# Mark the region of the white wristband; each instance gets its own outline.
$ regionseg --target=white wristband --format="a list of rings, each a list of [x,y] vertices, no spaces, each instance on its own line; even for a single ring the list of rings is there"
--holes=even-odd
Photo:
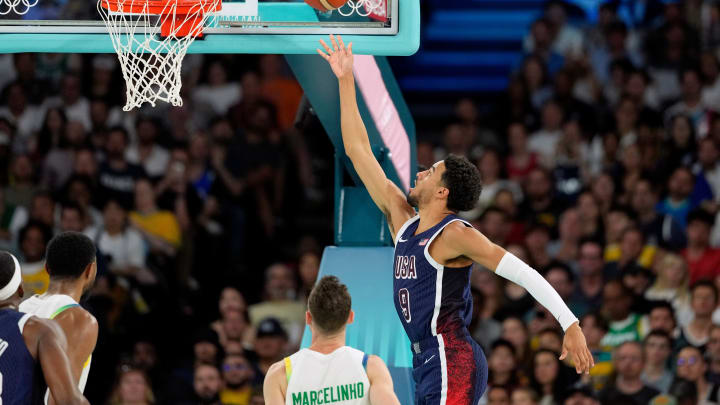
[[[497,275],[501,276],[523,287],[542,305],[549,310],[560,324],[564,331],[578,320],[559,295],[549,283],[535,270],[511,253],[506,252],[499,263],[495,271]]]

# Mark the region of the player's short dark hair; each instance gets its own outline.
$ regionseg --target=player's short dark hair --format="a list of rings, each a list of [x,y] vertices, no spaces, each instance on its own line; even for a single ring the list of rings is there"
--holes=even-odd
[[[719,297],[718,289],[717,288],[714,283],[708,280],[703,279],[696,282],[692,285],[690,289],[691,291],[691,295],[694,294],[697,289],[703,287],[709,288],[713,293],[715,301],[717,302]]]
[[[447,208],[454,212],[467,211],[473,209],[478,202],[482,187],[482,182],[479,169],[466,158],[455,155],[449,155],[444,160],[446,170],[442,176],[442,180],[445,186],[449,191],[447,202]]]
[[[313,319],[314,324],[323,332],[329,334],[337,332],[342,329],[348,320],[350,313],[352,303],[351,298],[346,285],[342,284],[336,276],[325,276],[317,282],[310,294],[308,301],[308,307]]]
[[[0,288],[3,288],[8,285],[14,275],[15,271],[15,265],[14,261],[11,256],[11,254],[5,251],[0,251]]]
[[[48,245],[46,253],[46,268],[51,278],[65,278],[76,279],[81,276],[87,267],[96,260],[96,247],[90,238],[81,233],[75,232],[63,232],[54,237]]]

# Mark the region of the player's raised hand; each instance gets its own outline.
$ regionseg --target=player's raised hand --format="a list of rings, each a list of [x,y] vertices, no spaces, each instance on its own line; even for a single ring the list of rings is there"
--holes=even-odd
[[[352,42],[346,47],[340,35],[336,37],[334,35],[330,35],[330,39],[332,47],[328,46],[322,39],[320,43],[324,50],[324,51],[318,48],[317,51],[324,59],[328,61],[333,72],[339,79],[348,75],[352,76],[353,63]]]
[[[566,330],[563,343],[562,353],[559,360],[564,360],[569,354],[578,374],[585,373],[589,373],[590,369],[594,366],[594,360],[592,355],[587,346],[586,339],[578,323],[577,322],[573,324]]]

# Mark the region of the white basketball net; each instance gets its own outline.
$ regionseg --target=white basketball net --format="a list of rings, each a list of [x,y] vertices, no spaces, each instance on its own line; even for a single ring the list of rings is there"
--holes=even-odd
[[[19,15],[23,15],[27,13],[30,9],[38,3],[38,0],[31,1],[25,0],[0,0],[0,15],[6,15],[12,12]]]
[[[158,2],[146,0],[98,0],[97,9],[105,22],[118,57],[126,84],[126,103],[122,110],[129,111],[147,102],[154,106],[158,99],[180,107],[183,102],[180,95],[181,85],[181,65],[188,48],[202,29],[209,16],[213,13],[220,0],[197,0],[188,11],[178,10],[179,0],[167,0],[167,4],[161,5],[162,12],[158,12]],[[161,36],[163,21],[167,21],[165,36]],[[189,3],[179,3],[186,8]]]
[[[384,9],[386,2],[383,0],[348,0],[343,6],[337,9],[340,14],[347,17],[356,14],[363,17],[367,17],[371,14],[377,14],[377,12],[382,10],[384,15]]]

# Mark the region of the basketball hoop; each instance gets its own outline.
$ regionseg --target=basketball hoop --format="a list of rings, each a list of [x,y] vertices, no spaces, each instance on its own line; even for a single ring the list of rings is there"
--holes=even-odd
[[[209,16],[221,8],[221,0],[98,0],[97,8],[107,27],[115,50],[118,55],[126,85],[126,104],[122,110],[129,111],[147,102],[154,106],[158,99],[176,106],[182,106],[181,89],[181,69],[182,61],[191,43],[203,34],[202,30]]]
[[[27,13],[32,7],[36,5],[39,0],[30,1],[26,0],[0,0],[0,15],[6,15],[12,12],[19,15],[23,15]]]

